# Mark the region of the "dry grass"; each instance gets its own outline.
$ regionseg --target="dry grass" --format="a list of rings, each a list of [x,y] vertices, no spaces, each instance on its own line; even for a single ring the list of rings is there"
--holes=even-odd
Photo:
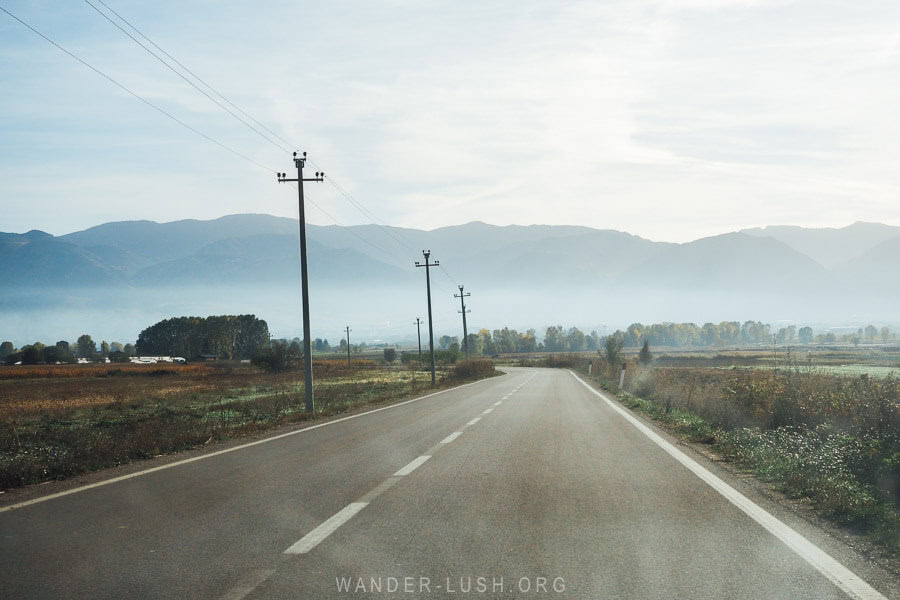
[[[618,390],[617,379],[595,368],[596,380],[604,387],[618,392],[627,406],[647,413],[687,438],[714,445],[719,453],[793,497],[810,499],[823,516],[870,536],[892,555],[900,557],[900,383],[896,378],[843,377],[810,370],[790,369],[774,370],[703,368],[653,368],[629,363],[625,390]]]
[[[268,375],[248,366],[237,364],[165,370],[156,376],[134,376],[130,373],[94,369],[95,376],[8,379],[0,381],[0,490],[60,478],[205,444],[209,441],[234,437],[282,424],[342,413],[360,406],[383,403],[431,389],[429,374],[412,368],[376,366],[372,361],[355,361],[350,369],[343,360],[314,361],[316,384],[316,413],[304,412],[303,370]],[[469,372],[439,372],[438,387],[454,386],[462,379],[476,379],[494,372],[490,361],[481,361]],[[150,374],[145,365],[136,365],[139,374]]]
[[[107,376],[111,374],[120,375],[133,375],[137,376],[150,375],[157,371],[170,371],[177,374],[191,375],[207,373],[211,371],[211,367],[200,364],[179,364],[169,363],[147,364],[121,363],[112,363],[108,364],[58,365],[28,365],[0,366],[0,380],[42,379],[57,378],[86,378]]]

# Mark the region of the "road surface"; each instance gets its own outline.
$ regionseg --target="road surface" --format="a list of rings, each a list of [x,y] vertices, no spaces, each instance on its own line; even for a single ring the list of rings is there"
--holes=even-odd
[[[510,369],[508,374],[385,409],[28,505],[0,507],[0,598],[178,598],[403,598],[714,599],[831,599],[884,597],[854,574],[865,568],[827,550],[827,536],[780,521],[774,508],[739,492],[741,483],[686,450],[667,449],[668,439],[612,406],[566,370]]]

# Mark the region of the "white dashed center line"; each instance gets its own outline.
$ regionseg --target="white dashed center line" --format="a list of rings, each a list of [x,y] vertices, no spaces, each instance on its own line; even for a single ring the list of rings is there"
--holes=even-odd
[[[399,477],[405,476],[411,473],[429,459],[432,457],[429,455],[424,455],[418,457],[402,468],[395,473],[394,476]]]
[[[457,431],[449,435],[440,442],[442,444],[447,444],[453,441],[463,433],[461,431]]]
[[[284,554],[304,554],[309,552],[367,505],[373,499],[394,485],[402,478],[410,474],[433,456],[429,454],[417,457],[363,497],[359,501],[351,503],[310,532],[286,550]],[[257,573],[253,580],[260,579],[255,583],[251,581],[239,584],[231,592],[234,598],[241,597],[250,591],[260,582],[270,575],[269,571]],[[498,401],[491,407],[484,410],[482,414],[489,414],[506,399],[513,395],[536,374],[532,374],[528,379]],[[450,443],[462,435],[463,431],[454,431],[429,451],[434,452],[442,445]],[[473,426],[481,420],[480,416],[472,418],[465,427]]]
[[[314,529],[285,551],[285,554],[304,554],[310,551],[368,504],[368,502],[355,502],[350,504]]]

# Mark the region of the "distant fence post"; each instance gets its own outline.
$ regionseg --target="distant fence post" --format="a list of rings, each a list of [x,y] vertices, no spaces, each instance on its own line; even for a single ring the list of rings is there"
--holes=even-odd
[[[620,374],[619,382],[619,386],[620,390],[623,387],[627,364],[623,362],[622,367]]]

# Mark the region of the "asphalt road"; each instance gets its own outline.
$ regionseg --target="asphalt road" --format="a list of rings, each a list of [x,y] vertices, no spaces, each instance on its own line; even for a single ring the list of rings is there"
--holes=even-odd
[[[864,577],[854,559],[827,547],[828,539],[807,527],[780,530],[773,522],[773,508],[735,491],[741,484],[732,480],[717,490],[715,466],[668,449],[564,370],[511,369],[509,374],[404,404],[124,480],[0,512],[0,598],[230,598],[485,598],[634,599],[781,598],[800,599],[880,598],[880,594],[844,567]]]

